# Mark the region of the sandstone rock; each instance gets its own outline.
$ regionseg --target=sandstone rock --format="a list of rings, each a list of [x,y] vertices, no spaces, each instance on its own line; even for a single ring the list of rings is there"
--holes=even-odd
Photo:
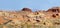
[[[34,23],[44,23],[45,24],[46,23],[46,25],[50,25],[52,22],[49,21],[50,18],[52,20],[54,18],[54,19],[57,18],[58,19],[58,17],[60,17],[60,13],[59,12],[60,12],[60,7],[55,7],[48,10],[47,11],[37,11],[37,12],[32,12],[32,10],[28,8],[23,8],[22,11],[19,12],[18,14],[17,12],[9,12],[7,13],[7,12],[4,12],[4,11],[2,12],[2,11],[0,12],[0,25],[1,23],[5,23],[6,21],[8,22],[7,20],[12,20],[12,22],[14,22],[15,24],[20,24],[21,22],[24,22],[24,23],[29,22],[34,24]],[[32,12],[32,13],[29,13],[29,12]],[[7,19],[7,20],[4,20]],[[52,17],[54,17],[52,18]],[[4,19],[3,18],[4,18]],[[60,19],[60,18],[59,19]],[[48,21],[47,21],[48,20]],[[45,21],[46,21],[46,22]],[[45,22],[45,23],[44,22]]]
[[[28,8],[23,8],[22,11],[25,11],[32,12],[32,10]]]
[[[0,24],[2,24],[6,22],[8,21],[6,20],[4,20],[4,18],[0,16]]]
[[[54,7],[49,9],[48,8],[47,12],[60,12],[60,7]]]

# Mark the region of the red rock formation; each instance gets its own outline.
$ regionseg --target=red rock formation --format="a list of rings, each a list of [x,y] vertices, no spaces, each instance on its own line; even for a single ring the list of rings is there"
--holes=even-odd
[[[47,20],[47,19],[55,19],[55,18],[58,19],[58,18],[60,15],[59,15],[60,13],[59,12],[60,12],[60,8],[59,7],[55,7],[48,10],[47,10],[47,12],[46,11],[37,11],[37,12],[32,12],[32,10],[28,8],[23,8],[22,11],[18,11],[19,13],[16,12],[9,12],[8,13],[3,11],[3,12],[2,11],[0,12],[0,24],[3,24],[4,23],[7,24],[5,22],[8,22],[12,20],[12,22],[10,22],[11,24],[13,22],[18,24],[19,22],[30,22],[30,23],[36,23],[37,22],[39,23],[40,22],[44,21],[45,22],[44,20],[46,19]],[[48,22],[46,23],[47,25],[51,25]],[[5,20],[8,19],[9,21]],[[29,13],[29,12],[32,12],[32,13]],[[50,21],[49,22],[50,22]],[[45,23],[44,24],[45,24]]]
[[[2,24],[6,22],[7,22],[7,21],[3,19],[4,18],[0,16],[0,24]]]
[[[47,12],[60,12],[60,7],[54,7],[49,9],[48,8]]]
[[[27,11],[32,12],[32,10],[28,8],[23,8],[22,11]]]
[[[54,7],[49,9],[46,11],[50,13],[46,13],[50,15],[50,17],[57,18],[55,17],[59,17],[59,14],[57,13],[60,13],[60,7]],[[49,17],[49,16],[48,15],[48,17]]]

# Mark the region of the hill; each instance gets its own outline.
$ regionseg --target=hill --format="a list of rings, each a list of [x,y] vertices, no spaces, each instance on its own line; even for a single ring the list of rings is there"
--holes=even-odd
[[[10,25],[15,27],[18,26],[16,27],[27,24],[29,25],[33,25],[46,26],[53,26],[51,27],[58,25],[56,26],[60,25],[60,7],[53,7],[51,8],[46,11],[41,11],[41,10],[33,12],[31,9],[27,8],[23,8],[22,10],[18,11],[14,11],[10,12],[6,11],[0,11],[0,25],[3,25],[4,28],[7,27],[8,27],[8,25]],[[10,27],[11,26],[9,26],[9,27]]]

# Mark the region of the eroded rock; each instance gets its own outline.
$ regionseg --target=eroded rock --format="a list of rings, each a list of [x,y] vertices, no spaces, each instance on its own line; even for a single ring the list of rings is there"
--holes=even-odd
[[[60,12],[60,7],[54,7],[49,9],[48,8],[47,12]]]
[[[25,11],[32,12],[32,10],[28,8],[23,8],[22,11]]]

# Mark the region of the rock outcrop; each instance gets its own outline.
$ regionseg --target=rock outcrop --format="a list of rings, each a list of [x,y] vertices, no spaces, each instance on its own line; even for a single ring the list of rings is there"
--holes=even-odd
[[[49,11],[52,12],[60,12],[60,7],[54,7],[47,10],[48,13]]]
[[[31,24],[39,23],[44,25],[50,26],[51,25],[59,24],[60,25],[60,23],[59,23],[60,21],[58,23],[55,23],[55,20],[57,20],[60,19],[60,7],[54,7],[47,10],[47,11],[36,11],[36,12],[32,12],[32,10],[28,8],[24,8],[18,14],[17,12],[4,12],[4,11],[2,11],[0,12],[0,24],[21,24],[21,23],[24,24],[24,23],[28,23],[29,24],[30,23]],[[31,13],[29,13],[30,11]],[[5,23],[8,22],[8,23]],[[28,23],[28,22],[30,22]],[[27,12],[28,12],[28,13]],[[55,20],[54,19],[55,19]],[[54,20],[54,21],[53,20]],[[55,24],[54,23],[55,23]]]
[[[28,8],[23,8],[22,11],[25,11],[32,12],[32,10]]]

